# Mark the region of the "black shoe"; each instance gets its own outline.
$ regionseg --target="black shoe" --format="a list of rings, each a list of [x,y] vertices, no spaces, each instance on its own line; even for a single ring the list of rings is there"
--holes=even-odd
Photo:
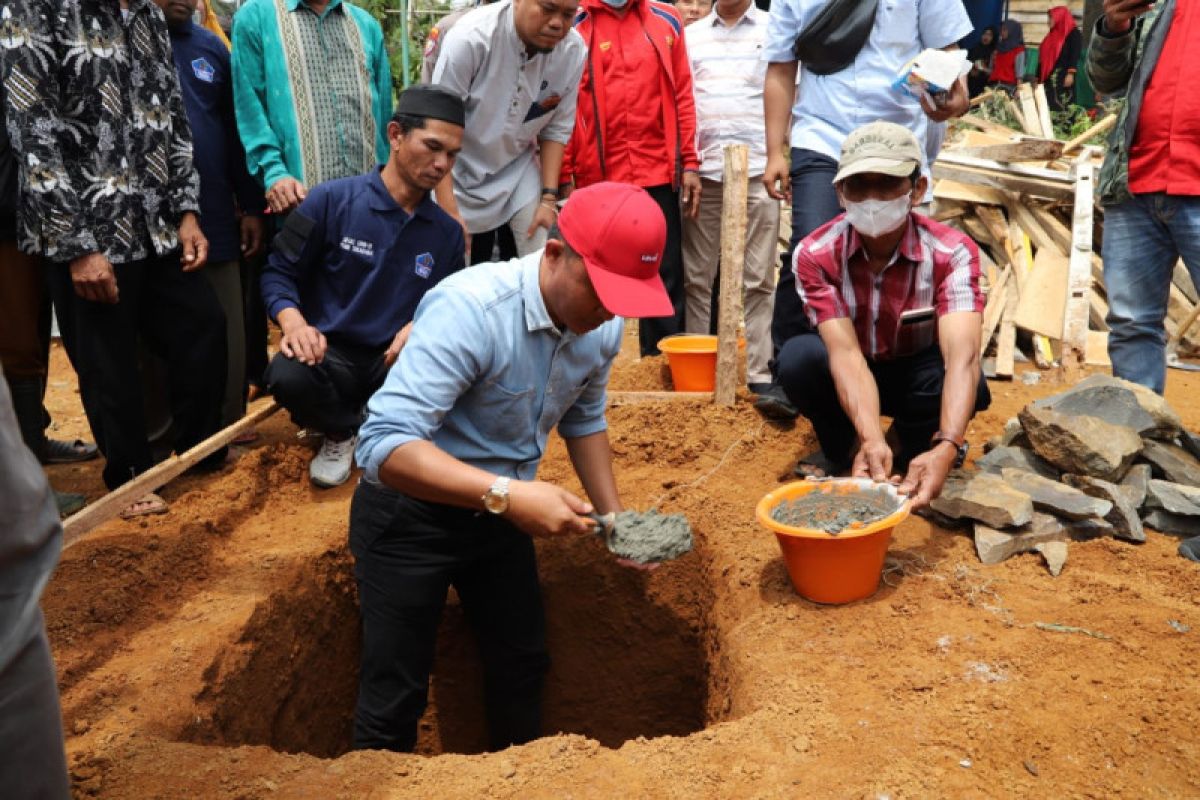
[[[772,384],[751,384],[748,388],[758,396],[754,404],[755,409],[766,418],[781,420],[795,420],[799,415],[799,411],[789,400],[780,386]]]

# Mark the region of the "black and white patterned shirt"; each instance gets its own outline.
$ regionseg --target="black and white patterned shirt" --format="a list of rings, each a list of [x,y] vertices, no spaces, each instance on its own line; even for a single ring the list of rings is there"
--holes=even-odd
[[[192,164],[192,141],[183,106],[164,16],[150,0],[130,0],[124,16],[118,0],[0,0],[0,53],[4,60],[8,127],[19,162],[22,193],[19,236],[21,250],[62,263],[98,251],[117,264],[168,254],[178,247],[178,225],[183,212],[198,212],[199,181]]]

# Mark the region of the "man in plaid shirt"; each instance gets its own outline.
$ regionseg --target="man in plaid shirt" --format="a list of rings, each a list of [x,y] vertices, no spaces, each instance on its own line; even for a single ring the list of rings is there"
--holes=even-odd
[[[779,382],[791,400],[812,423],[822,449],[797,465],[798,475],[822,475],[852,470],[852,474],[881,481],[906,470],[900,489],[912,497],[914,509],[927,504],[940,490],[948,472],[966,457],[965,432],[972,415],[990,405],[990,395],[979,364],[982,310],[978,248],[966,235],[911,211],[924,198],[928,180],[921,175],[922,147],[910,130],[890,122],[875,122],[853,131],[844,142],[835,183],[844,213],[812,233],[797,246],[792,260],[796,286],[812,329],[786,341],[778,357]],[[895,457],[882,429],[880,413],[892,417],[900,448]]]

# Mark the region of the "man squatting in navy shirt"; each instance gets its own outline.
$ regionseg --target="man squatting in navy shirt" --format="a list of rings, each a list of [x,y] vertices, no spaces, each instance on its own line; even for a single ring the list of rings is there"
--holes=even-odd
[[[429,193],[450,170],[461,147],[465,110],[459,97],[439,87],[418,84],[402,93],[387,132],[392,151],[387,164],[367,174],[318,184],[288,218],[277,238],[261,282],[267,312],[282,328],[280,351],[267,366],[266,386],[298,425],[325,435],[323,446],[310,465],[310,479],[318,486],[333,487],[349,478],[358,431],[367,399],[378,389],[407,339],[414,312],[425,293],[445,277],[464,268],[465,242],[461,226],[435,203]]]
[[[197,0],[156,0],[166,19],[187,119],[193,135],[193,162],[200,180],[200,226],[210,245],[208,262],[202,271],[215,291],[226,317],[227,368],[225,393],[222,403],[221,426],[231,425],[243,416],[245,409],[246,358],[245,327],[240,258],[256,256],[263,249],[264,225],[262,213],[265,203],[263,192],[248,171],[245,154],[236,126],[229,49],[214,33],[192,22]]]

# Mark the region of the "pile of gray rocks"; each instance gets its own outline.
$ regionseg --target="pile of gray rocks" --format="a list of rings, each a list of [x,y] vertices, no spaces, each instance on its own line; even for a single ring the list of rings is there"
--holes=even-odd
[[[1134,542],[1145,541],[1147,529],[1191,537],[1200,535],[1200,439],[1185,430],[1179,417],[1161,396],[1139,385],[1097,374],[1062,393],[1033,402],[1006,424],[1003,435],[988,442],[974,469],[954,471],[931,508],[943,517],[973,524],[976,549],[984,564],[996,564],[1019,552],[1039,551],[1053,574],[1059,574],[1067,557],[1067,541],[1109,536]]]

